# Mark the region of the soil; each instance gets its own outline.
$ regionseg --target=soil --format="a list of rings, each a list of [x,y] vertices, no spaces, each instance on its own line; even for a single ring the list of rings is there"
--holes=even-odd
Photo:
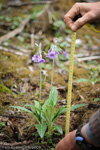
[[[63,133],[61,136],[58,132],[54,132],[52,136],[46,134],[42,140],[38,135],[35,126],[28,130],[29,126],[37,123],[35,119],[27,113],[23,112],[18,109],[14,109],[10,107],[15,105],[19,106],[23,106],[27,103],[34,105],[34,100],[38,101],[39,97],[39,76],[40,72],[38,64],[32,62],[31,59],[32,55],[36,53],[37,50],[31,50],[30,56],[26,56],[23,52],[23,56],[19,56],[11,52],[6,52],[3,48],[0,51],[0,122],[5,122],[5,126],[0,126],[0,149],[22,149],[26,150],[28,149],[53,150],[58,142],[63,138],[65,134],[65,130],[66,114],[61,115],[55,122],[55,124],[61,125],[63,129]],[[70,131],[71,131],[87,123],[94,112],[96,112],[100,107],[100,101],[94,101],[96,97],[100,99],[100,82],[93,84],[89,82],[82,82],[78,83],[77,80],[82,78],[91,79],[93,77],[95,70],[98,70],[98,74],[97,78],[100,78],[100,59],[91,61],[86,61],[78,62],[76,58],[75,60],[73,77],[72,90],[72,94],[71,105],[80,104],[88,104],[87,106],[79,108],[71,112],[70,121]],[[31,42],[30,38],[26,34],[31,35],[31,29],[34,28],[35,40],[36,43],[43,42],[43,48],[46,52],[48,50],[52,41],[55,36],[60,37],[58,41],[65,42],[67,37],[71,37],[71,32],[68,28],[68,33],[64,33],[64,29],[60,28],[56,28],[56,31],[53,27],[53,25],[48,18],[47,12],[35,20],[36,19],[31,20],[26,26],[24,30],[19,36],[24,37],[24,41],[18,39],[18,35],[6,41],[11,45],[19,46],[25,49],[32,49],[30,42]],[[58,62],[56,59],[56,63],[54,73],[54,81],[53,86],[57,87],[58,93],[58,99],[56,109],[60,108],[61,106],[66,105],[66,100],[68,88],[69,64],[69,59],[63,60],[60,57]],[[88,54],[92,56],[94,54],[98,54],[100,50],[100,41],[99,39],[100,35],[91,30],[86,26],[85,26],[77,32],[77,38],[82,40],[82,44],[77,46],[76,47],[75,54],[81,54],[83,55]],[[8,7],[4,5],[8,1],[2,1],[3,7],[0,14],[6,16],[8,12],[11,17],[21,16],[33,13],[33,8],[41,10],[43,6],[38,7],[34,5],[34,6]],[[47,71],[46,82],[45,79],[42,83],[42,105],[48,98],[51,86],[51,61],[47,60],[43,67],[42,71],[43,79],[45,78],[45,71]],[[71,6],[67,5],[66,0],[63,0],[59,2],[50,6],[50,10],[57,18],[57,20],[62,20],[64,14],[68,11]],[[5,19],[1,21],[6,25],[4,26],[0,24],[0,28],[4,31],[11,31],[10,27]],[[68,56],[70,53],[70,47],[68,47]],[[7,50],[11,49],[11,46],[5,46],[9,49]],[[90,67],[93,71],[91,75]],[[5,47],[4,42],[1,46]],[[3,31],[0,35],[4,35]],[[57,61],[59,64],[57,66]],[[28,2],[28,0],[25,1]]]

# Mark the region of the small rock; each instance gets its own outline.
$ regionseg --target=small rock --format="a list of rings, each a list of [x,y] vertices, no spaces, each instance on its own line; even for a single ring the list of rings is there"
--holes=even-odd
[[[76,39],[76,44],[80,46],[82,45],[82,40],[78,39]]]

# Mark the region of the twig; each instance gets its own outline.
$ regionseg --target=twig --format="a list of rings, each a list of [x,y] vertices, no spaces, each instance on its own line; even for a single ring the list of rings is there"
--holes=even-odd
[[[24,142],[20,142],[16,143],[18,142],[12,143],[0,142],[0,145],[1,147],[6,146],[13,146],[11,147],[16,146],[20,146],[27,145],[33,142],[31,141],[22,141]]]
[[[51,4],[57,3],[59,0],[54,0],[56,1],[46,1],[32,2],[27,2],[15,3],[17,4],[13,3],[8,4],[8,6],[15,7],[17,7],[25,5],[38,5]]]
[[[6,34],[7,32],[7,30],[1,29],[0,28],[0,33]]]
[[[0,22],[0,25],[3,26],[9,26],[9,27],[13,24],[9,22],[4,23],[6,22]]]
[[[31,36],[31,49],[33,52],[35,42],[34,37],[34,31],[32,27]]]
[[[91,47],[93,46],[88,46],[87,49],[89,51],[95,51],[100,50],[100,46],[95,46]],[[100,40],[98,38],[99,41],[98,42],[100,43]]]
[[[35,40],[40,39],[46,38],[45,37],[45,35],[38,35],[38,32],[37,35],[34,35],[34,39],[37,39]],[[20,34],[20,35],[26,37],[27,38],[31,38],[31,34],[23,32],[21,33]]]
[[[87,61],[91,60],[100,59],[100,56],[90,56],[90,57],[78,58],[76,59],[80,62],[83,61]]]
[[[22,52],[28,54],[32,51],[30,50],[28,50],[18,46],[14,45],[4,42],[3,45],[4,46],[10,47],[14,49],[15,50],[21,51]]]
[[[0,43],[4,42],[4,41],[9,39],[13,37],[21,32],[22,32],[22,31],[27,23],[28,23],[30,19],[30,15],[24,19],[21,23],[19,27],[12,31],[1,37],[0,38]]]
[[[13,53],[19,56],[20,56],[24,55],[29,56],[29,52],[28,54],[26,53],[21,52],[17,51],[14,49],[9,49],[2,46],[0,46],[0,50],[4,50],[4,51]]]
[[[96,52],[98,53],[94,52],[96,53],[93,53],[89,54],[91,53],[83,54],[75,54],[74,57],[80,58],[92,56],[99,56],[100,54],[100,53]],[[99,49],[98,48],[98,50],[99,50]]]
[[[86,112],[83,110],[72,110],[74,111],[70,111],[73,113]]]
[[[24,116],[12,115],[6,115],[0,114],[0,116],[4,117],[13,118],[26,118],[30,116]]]

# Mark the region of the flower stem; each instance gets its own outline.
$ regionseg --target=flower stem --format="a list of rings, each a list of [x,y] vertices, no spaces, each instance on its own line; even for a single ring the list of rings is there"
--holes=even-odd
[[[40,62],[40,95],[39,102],[41,107],[41,96],[42,84],[42,73],[41,75],[42,67]]]
[[[40,110],[42,111],[41,108],[41,97],[42,85],[42,66],[40,62],[40,96],[39,100]],[[42,116],[42,112],[41,113],[40,111],[41,121],[39,122],[43,123]]]
[[[53,58],[52,66],[52,70],[51,83],[51,90],[52,88],[53,83],[53,79],[54,67],[54,60]]]

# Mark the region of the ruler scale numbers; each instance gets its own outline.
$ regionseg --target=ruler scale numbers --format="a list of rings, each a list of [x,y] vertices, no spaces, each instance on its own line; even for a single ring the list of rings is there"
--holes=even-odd
[[[74,60],[75,46],[76,36],[76,32],[72,32],[72,36],[71,49],[70,59],[69,74],[68,88],[67,101],[67,106],[66,117],[66,121],[65,134],[68,134],[69,132],[70,118],[70,114],[71,100],[72,85],[73,72]]]

